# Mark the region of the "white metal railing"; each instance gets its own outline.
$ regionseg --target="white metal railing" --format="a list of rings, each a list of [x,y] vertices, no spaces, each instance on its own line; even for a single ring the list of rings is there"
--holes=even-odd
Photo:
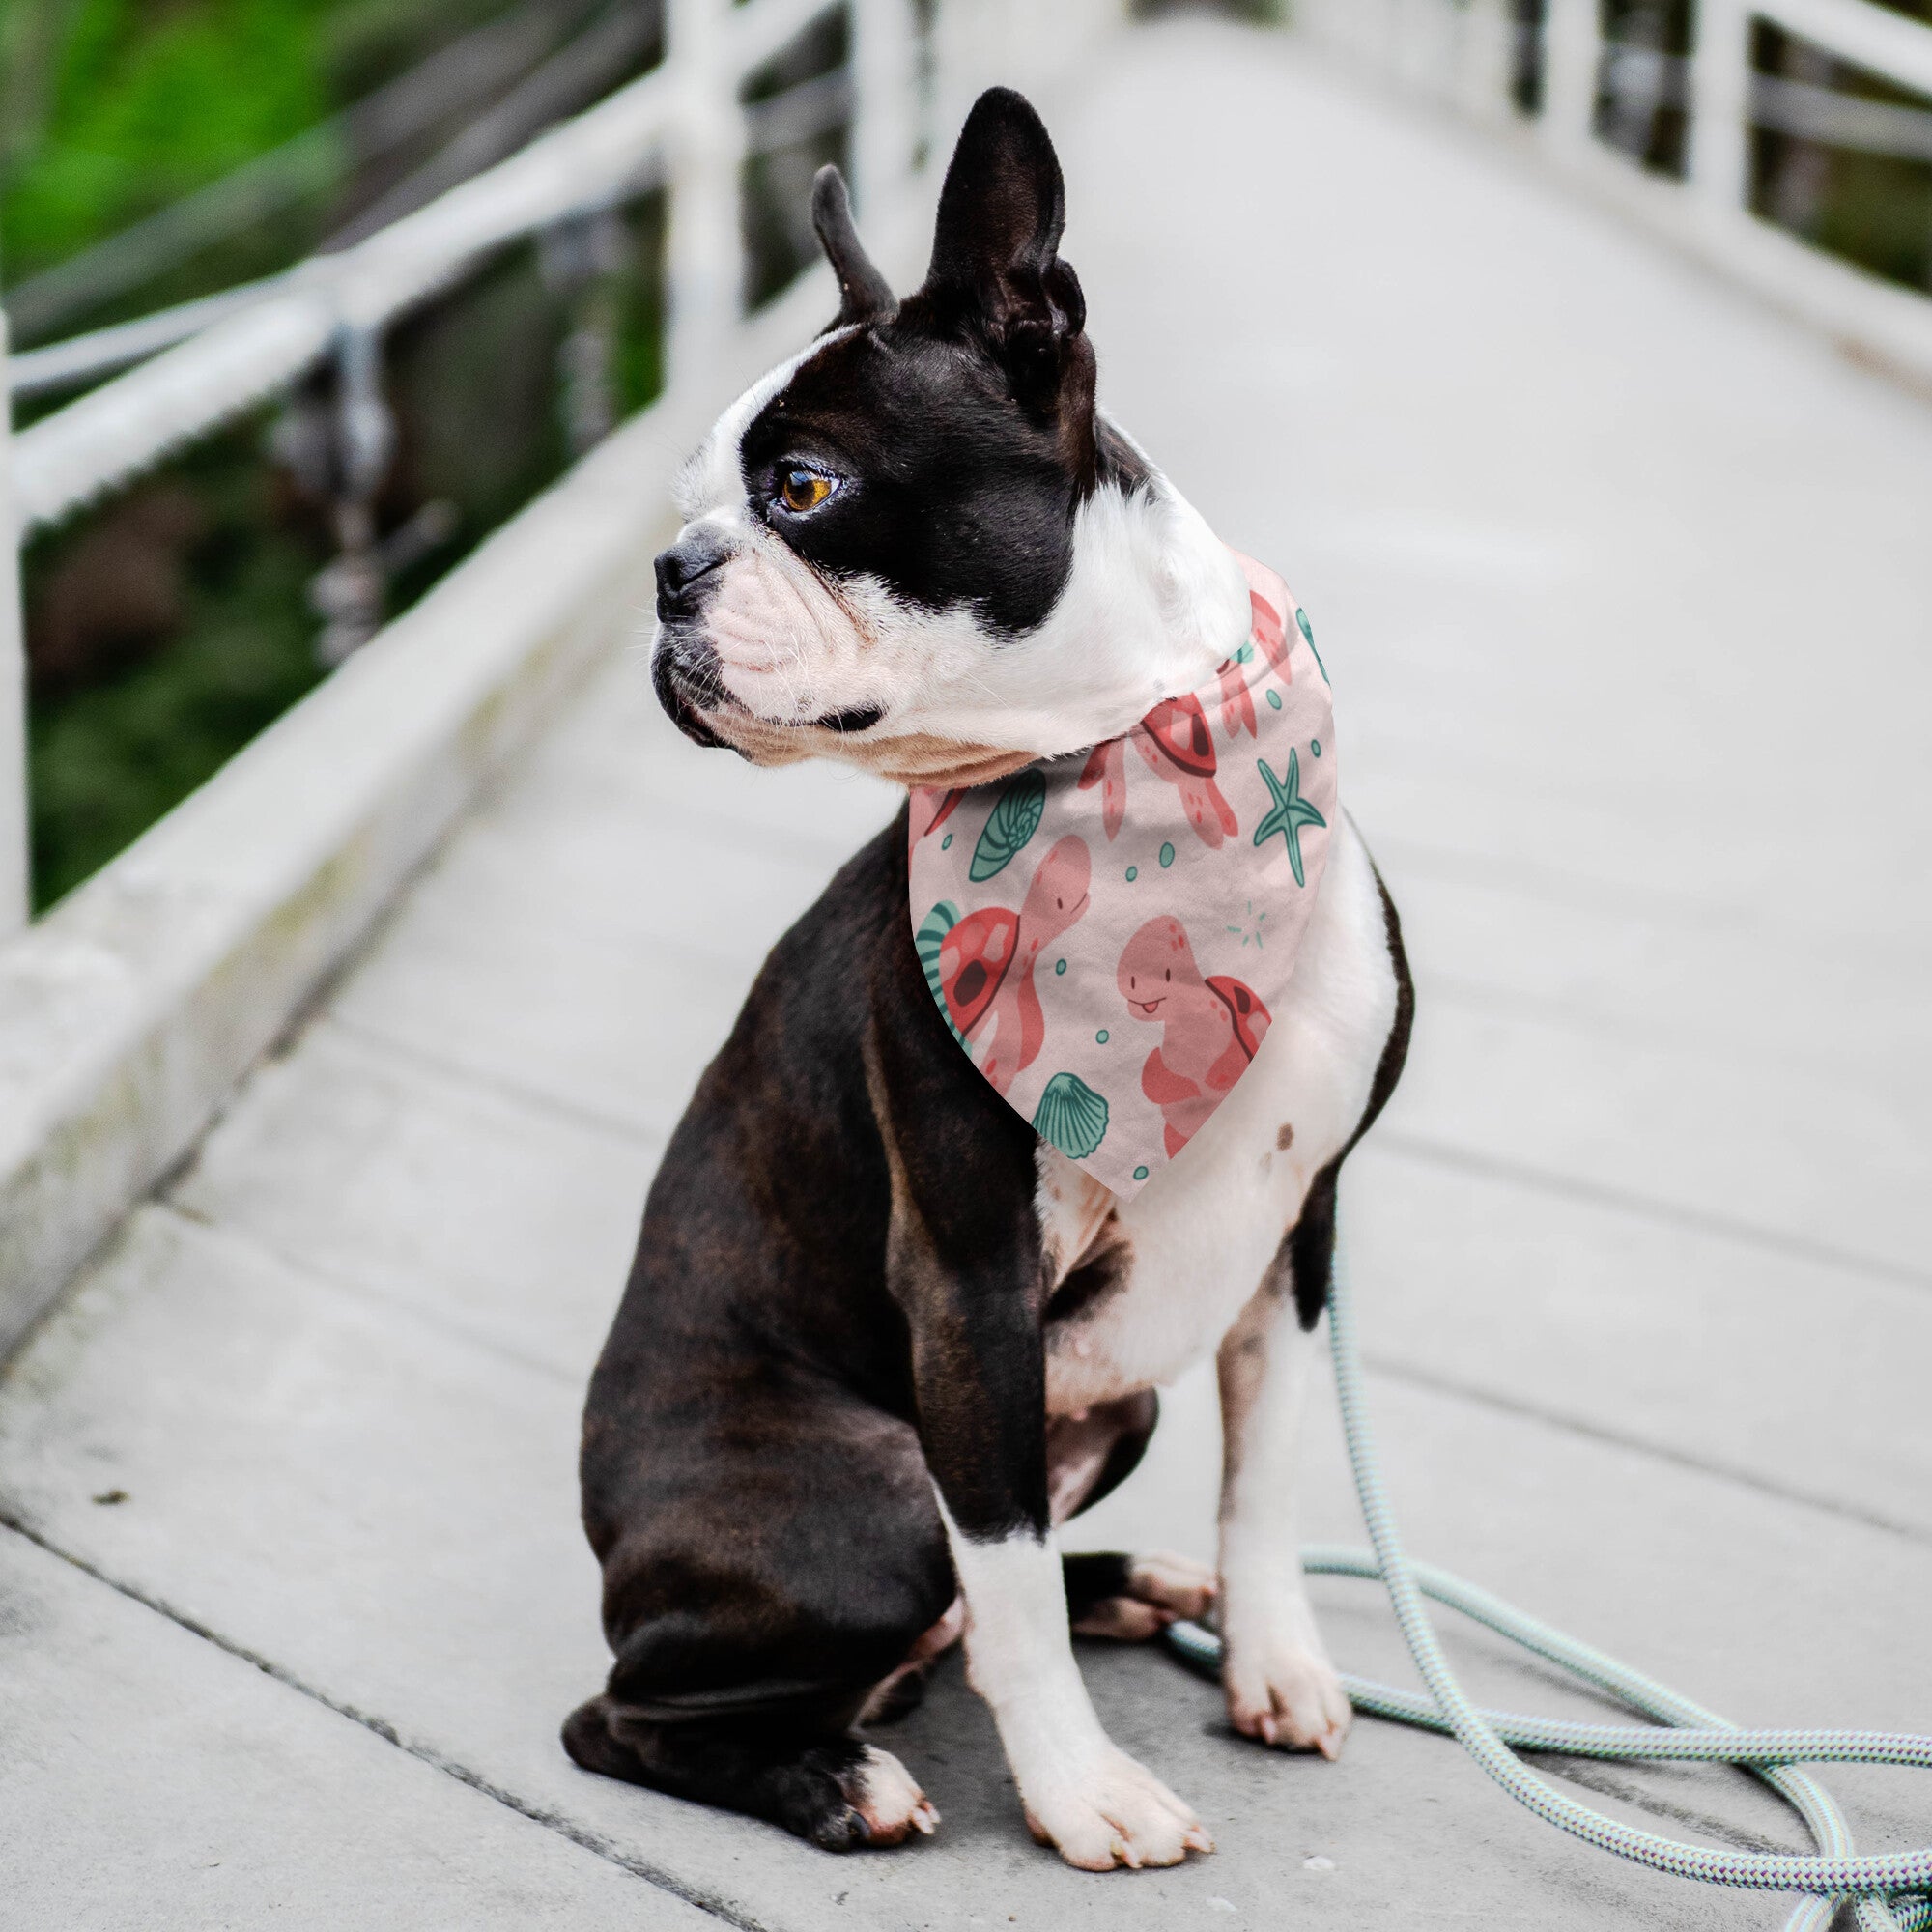
[[[1294,0],[1295,26],[1404,85],[1478,118],[1499,123],[1520,118],[1516,90],[1525,50],[1533,52],[1540,99],[1532,127],[1545,153],[1784,306],[1921,384],[1932,384],[1932,299],[1883,281],[1761,219],[1750,206],[1750,138],[1756,129],[1912,158],[1932,159],[1932,109],[1864,100],[1754,70],[1752,31],[1758,21],[1785,30],[1825,56],[1932,101],[1932,27],[1867,0],[1695,0],[1695,49],[1685,59],[1606,41],[1601,0],[1542,0],[1531,22],[1508,0]],[[1682,180],[1632,169],[1611,153],[1600,126],[1600,103],[1634,92],[1690,113],[1689,149]]]

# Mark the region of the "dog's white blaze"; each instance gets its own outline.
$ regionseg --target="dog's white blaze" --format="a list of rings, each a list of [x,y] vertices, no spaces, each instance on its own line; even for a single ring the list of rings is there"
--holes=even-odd
[[[1366,1110],[1377,1065],[1395,1020],[1397,986],[1378,890],[1366,848],[1346,816],[1332,840],[1317,905],[1302,939],[1291,986],[1253,1064],[1174,1166],[1116,1207],[1097,1238],[1124,1237],[1132,1249],[1126,1280],[1048,1332],[1047,1388],[1049,1412],[1067,1413],[1172,1379],[1218,1346],[1265,1275],[1315,1175],[1339,1153]],[[1049,1250],[1065,1254],[1062,1274],[1079,1259],[1067,1250],[1071,1230],[1092,1223],[1091,1182],[1057,1151],[1042,1145],[1037,1207]],[[1288,1149],[1278,1147],[1284,1125],[1293,1131]]]
[[[744,434],[762,410],[787,384],[806,362],[853,332],[853,326],[828,331],[791,357],[774,367],[745,390],[717,419],[703,443],[681,466],[671,485],[672,502],[687,525],[712,514],[743,506],[746,498],[740,453]]]

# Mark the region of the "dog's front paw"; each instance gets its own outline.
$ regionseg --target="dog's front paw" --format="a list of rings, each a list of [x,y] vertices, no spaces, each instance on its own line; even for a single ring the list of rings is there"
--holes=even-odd
[[[913,1832],[929,1836],[939,1824],[939,1815],[905,1767],[893,1755],[869,1745],[862,1747],[857,1762],[840,1768],[833,1778],[838,1797],[805,1824],[804,1833],[825,1849],[837,1851],[890,1847],[902,1843]]]
[[[1028,1828],[1038,1842],[1055,1846],[1069,1864],[1091,1871],[1173,1865],[1181,1862],[1189,1850],[1212,1853],[1213,1840],[1189,1806],[1130,1756],[1104,1741],[1080,1766],[1032,1782],[1022,1793]]]
[[[1245,1639],[1231,1632],[1224,1635],[1223,1680],[1230,1719],[1236,1730],[1271,1746],[1318,1750],[1330,1760],[1338,1758],[1352,1719],[1352,1709],[1333,1667],[1319,1650],[1285,1634]]]

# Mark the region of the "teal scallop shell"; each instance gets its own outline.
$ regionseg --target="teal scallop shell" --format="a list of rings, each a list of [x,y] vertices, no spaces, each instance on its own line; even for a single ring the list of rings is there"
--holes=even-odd
[[[969,871],[970,880],[977,883],[990,879],[1003,870],[1033,837],[1040,823],[1044,810],[1046,786],[1043,775],[1032,769],[1020,773],[1006,786],[989,816],[973,854]]]
[[[916,949],[928,985],[939,1010],[949,1029],[964,1045],[964,1038],[953,1024],[944,995],[940,968],[940,953],[945,939],[957,923],[960,916],[958,907],[950,901],[940,901],[930,910],[916,930]]]
[[[1056,1073],[1046,1084],[1033,1121],[1034,1130],[1074,1161],[1090,1157],[1103,1142],[1109,1120],[1109,1106],[1105,1098],[1069,1071]]]

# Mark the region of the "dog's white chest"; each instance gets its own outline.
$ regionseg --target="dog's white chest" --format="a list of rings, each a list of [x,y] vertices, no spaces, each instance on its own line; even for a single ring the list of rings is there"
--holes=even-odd
[[[1171,1379],[1215,1347],[1262,1283],[1318,1174],[1343,1151],[1362,1118],[1396,1012],[1397,987],[1380,896],[1366,851],[1345,818],[1285,1002],[1250,1068],[1172,1167],[1130,1199],[1119,1200],[1051,1147],[1041,1147],[1037,1207],[1061,1298],[1047,1330],[1048,1412],[1066,1413]]]

